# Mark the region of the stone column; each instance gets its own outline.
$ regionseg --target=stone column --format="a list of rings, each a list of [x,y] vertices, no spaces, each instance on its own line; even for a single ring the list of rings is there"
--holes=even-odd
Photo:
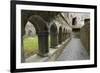
[[[66,31],[64,34],[64,42],[66,39]]]
[[[48,47],[48,32],[42,31],[44,32],[38,32],[38,47],[39,45],[38,49],[39,47],[38,55],[43,56],[43,57],[48,55],[49,50]]]
[[[67,39],[67,31],[65,34],[65,39]]]
[[[59,33],[59,44],[63,43],[62,42],[62,34]]]
[[[23,39],[24,41],[23,37],[25,33],[25,25],[27,21],[28,20],[24,18],[27,18],[27,15],[26,17],[22,11],[21,13],[21,62],[24,63],[25,61],[24,48],[23,43]]]
[[[21,38],[21,62],[24,63],[25,61],[24,49],[23,42],[24,38],[23,40],[24,32],[25,31],[22,31]]]
[[[58,33],[56,32],[57,33],[51,32],[50,34],[50,38],[51,42],[50,40],[50,46],[51,48],[55,48],[58,44],[58,37],[57,39]]]
[[[64,42],[66,39],[66,33],[64,31]]]

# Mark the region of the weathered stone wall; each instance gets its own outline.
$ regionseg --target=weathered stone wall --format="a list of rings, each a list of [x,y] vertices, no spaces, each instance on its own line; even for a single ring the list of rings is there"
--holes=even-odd
[[[90,55],[90,19],[85,19],[84,21],[85,25],[80,29],[80,38],[84,46],[87,50]]]

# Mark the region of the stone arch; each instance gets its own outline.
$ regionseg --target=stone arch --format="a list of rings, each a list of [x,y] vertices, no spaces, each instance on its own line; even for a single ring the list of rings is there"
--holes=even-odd
[[[56,24],[52,24],[50,28],[50,46],[51,48],[55,48],[58,44],[58,35],[57,28]]]
[[[37,15],[33,15],[29,17],[28,20],[29,21],[33,24],[36,30],[36,31],[38,38],[38,55],[43,56],[47,56],[48,52],[49,52],[48,47],[48,29],[47,24],[43,18],[41,16]]]
[[[38,35],[39,32],[48,32],[48,27],[46,22],[41,16],[37,15],[33,15],[31,16],[30,16],[28,20],[33,24],[36,29]]]
[[[25,33],[25,29],[24,31],[25,26],[28,21],[32,23],[34,26],[36,30],[36,34],[38,35],[38,45],[39,43],[38,48],[39,52],[38,50],[38,55],[43,56],[47,56],[48,52],[49,52],[48,47],[48,29],[47,24],[41,16],[37,15],[35,15],[24,13],[24,11],[22,11],[21,14],[21,62],[25,62],[24,50],[23,45],[23,37]]]
[[[63,43],[62,42],[62,27],[60,25],[59,30],[59,36],[58,34],[59,44]]]

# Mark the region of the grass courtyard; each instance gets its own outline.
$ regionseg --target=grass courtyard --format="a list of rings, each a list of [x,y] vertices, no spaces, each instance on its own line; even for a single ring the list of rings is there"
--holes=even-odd
[[[24,53],[26,58],[37,53],[38,51],[38,37],[36,36],[32,37],[24,37],[23,43],[24,43],[23,47],[24,45]],[[50,36],[49,38],[49,47],[50,45]]]
[[[38,49],[38,37],[36,36],[32,37],[25,37],[23,41],[24,45],[24,51],[25,57],[28,57],[36,53],[37,53]]]

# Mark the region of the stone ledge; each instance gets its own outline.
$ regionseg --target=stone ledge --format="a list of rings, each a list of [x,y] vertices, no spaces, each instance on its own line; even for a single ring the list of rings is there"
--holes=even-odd
[[[34,62],[41,62],[54,61],[57,59],[63,50],[65,46],[70,40],[71,38],[68,39],[64,41],[66,42],[62,42],[62,44],[57,46],[56,48],[49,48],[49,52],[47,57],[42,57],[36,54],[26,59],[25,62],[29,63]]]

